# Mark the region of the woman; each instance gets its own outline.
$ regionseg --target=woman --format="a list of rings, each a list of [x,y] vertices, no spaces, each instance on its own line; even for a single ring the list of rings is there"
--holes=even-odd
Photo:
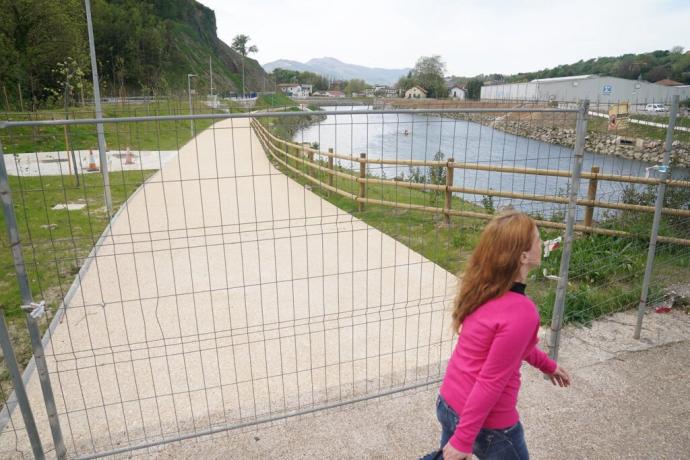
[[[528,272],[541,264],[541,243],[538,230],[533,220],[525,214],[512,212],[495,217],[485,228],[462,278],[452,314],[454,330],[460,331],[459,338],[448,365],[437,402],[437,415],[442,427],[441,445],[444,460],[471,459],[473,453],[480,459],[529,459],[528,453],[516,406],[520,383],[520,367],[523,359],[550,377],[552,384],[567,387],[570,383],[569,374],[537,347],[540,319],[536,306],[524,293]]]

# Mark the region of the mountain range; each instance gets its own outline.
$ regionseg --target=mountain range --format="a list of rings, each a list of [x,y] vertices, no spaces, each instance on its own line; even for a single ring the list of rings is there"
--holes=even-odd
[[[379,84],[392,85],[397,82],[400,77],[407,74],[411,68],[393,69],[375,68],[345,63],[337,59],[329,57],[311,59],[304,63],[291,60],[282,59],[263,64],[263,67],[266,72],[272,72],[274,69],[279,68],[303,72],[308,71],[330,78],[340,80],[361,79],[370,84]]]

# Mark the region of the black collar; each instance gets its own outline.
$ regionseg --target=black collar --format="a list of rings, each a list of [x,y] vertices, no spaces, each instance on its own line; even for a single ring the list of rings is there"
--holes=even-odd
[[[525,295],[526,284],[519,282],[514,282],[512,286],[509,290],[513,292]]]

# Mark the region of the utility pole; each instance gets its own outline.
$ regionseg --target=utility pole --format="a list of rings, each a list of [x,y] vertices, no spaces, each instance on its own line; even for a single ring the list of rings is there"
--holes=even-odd
[[[214,106],[215,109],[215,101],[213,97],[213,79],[212,62],[212,58],[210,55],[209,59],[210,73],[210,92],[212,103]]]

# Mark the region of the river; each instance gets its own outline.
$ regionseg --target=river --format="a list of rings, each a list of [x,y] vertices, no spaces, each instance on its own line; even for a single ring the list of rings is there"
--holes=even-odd
[[[292,139],[296,142],[318,142],[321,149],[333,148],[338,154],[355,155],[364,152],[371,158],[407,160],[433,160],[437,152],[441,151],[446,159],[452,157],[455,161],[509,167],[523,167],[559,170],[570,170],[573,153],[571,149],[506,133],[481,124],[465,121],[422,114],[345,114],[331,115],[321,122],[298,131]],[[569,178],[455,169],[454,184],[458,186],[518,193],[567,196]],[[602,174],[645,176],[649,163],[607,155],[585,152],[582,171],[590,171],[592,166],[598,165]],[[522,210],[548,216],[565,209],[565,205],[494,197],[493,204],[497,208],[509,205]],[[597,199],[619,203],[627,183],[598,181]],[[390,178],[404,176],[409,178],[409,167],[396,165],[369,165],[368,174]],[[465,199],[482,205],[482,195],[458,194]],[[353,169],[359,169],[357,162],[340,161],[341,166]],[[328,110],[349,112],[353,107],[322,107]],[[587,180],[582,180],[579,195],[586,198]],[[688,170],[674,170],[673,177],[688,177]],[[607,210],[598,209],[595,217],[601,218]],[[579,209],[579,220],[584,210]]]

